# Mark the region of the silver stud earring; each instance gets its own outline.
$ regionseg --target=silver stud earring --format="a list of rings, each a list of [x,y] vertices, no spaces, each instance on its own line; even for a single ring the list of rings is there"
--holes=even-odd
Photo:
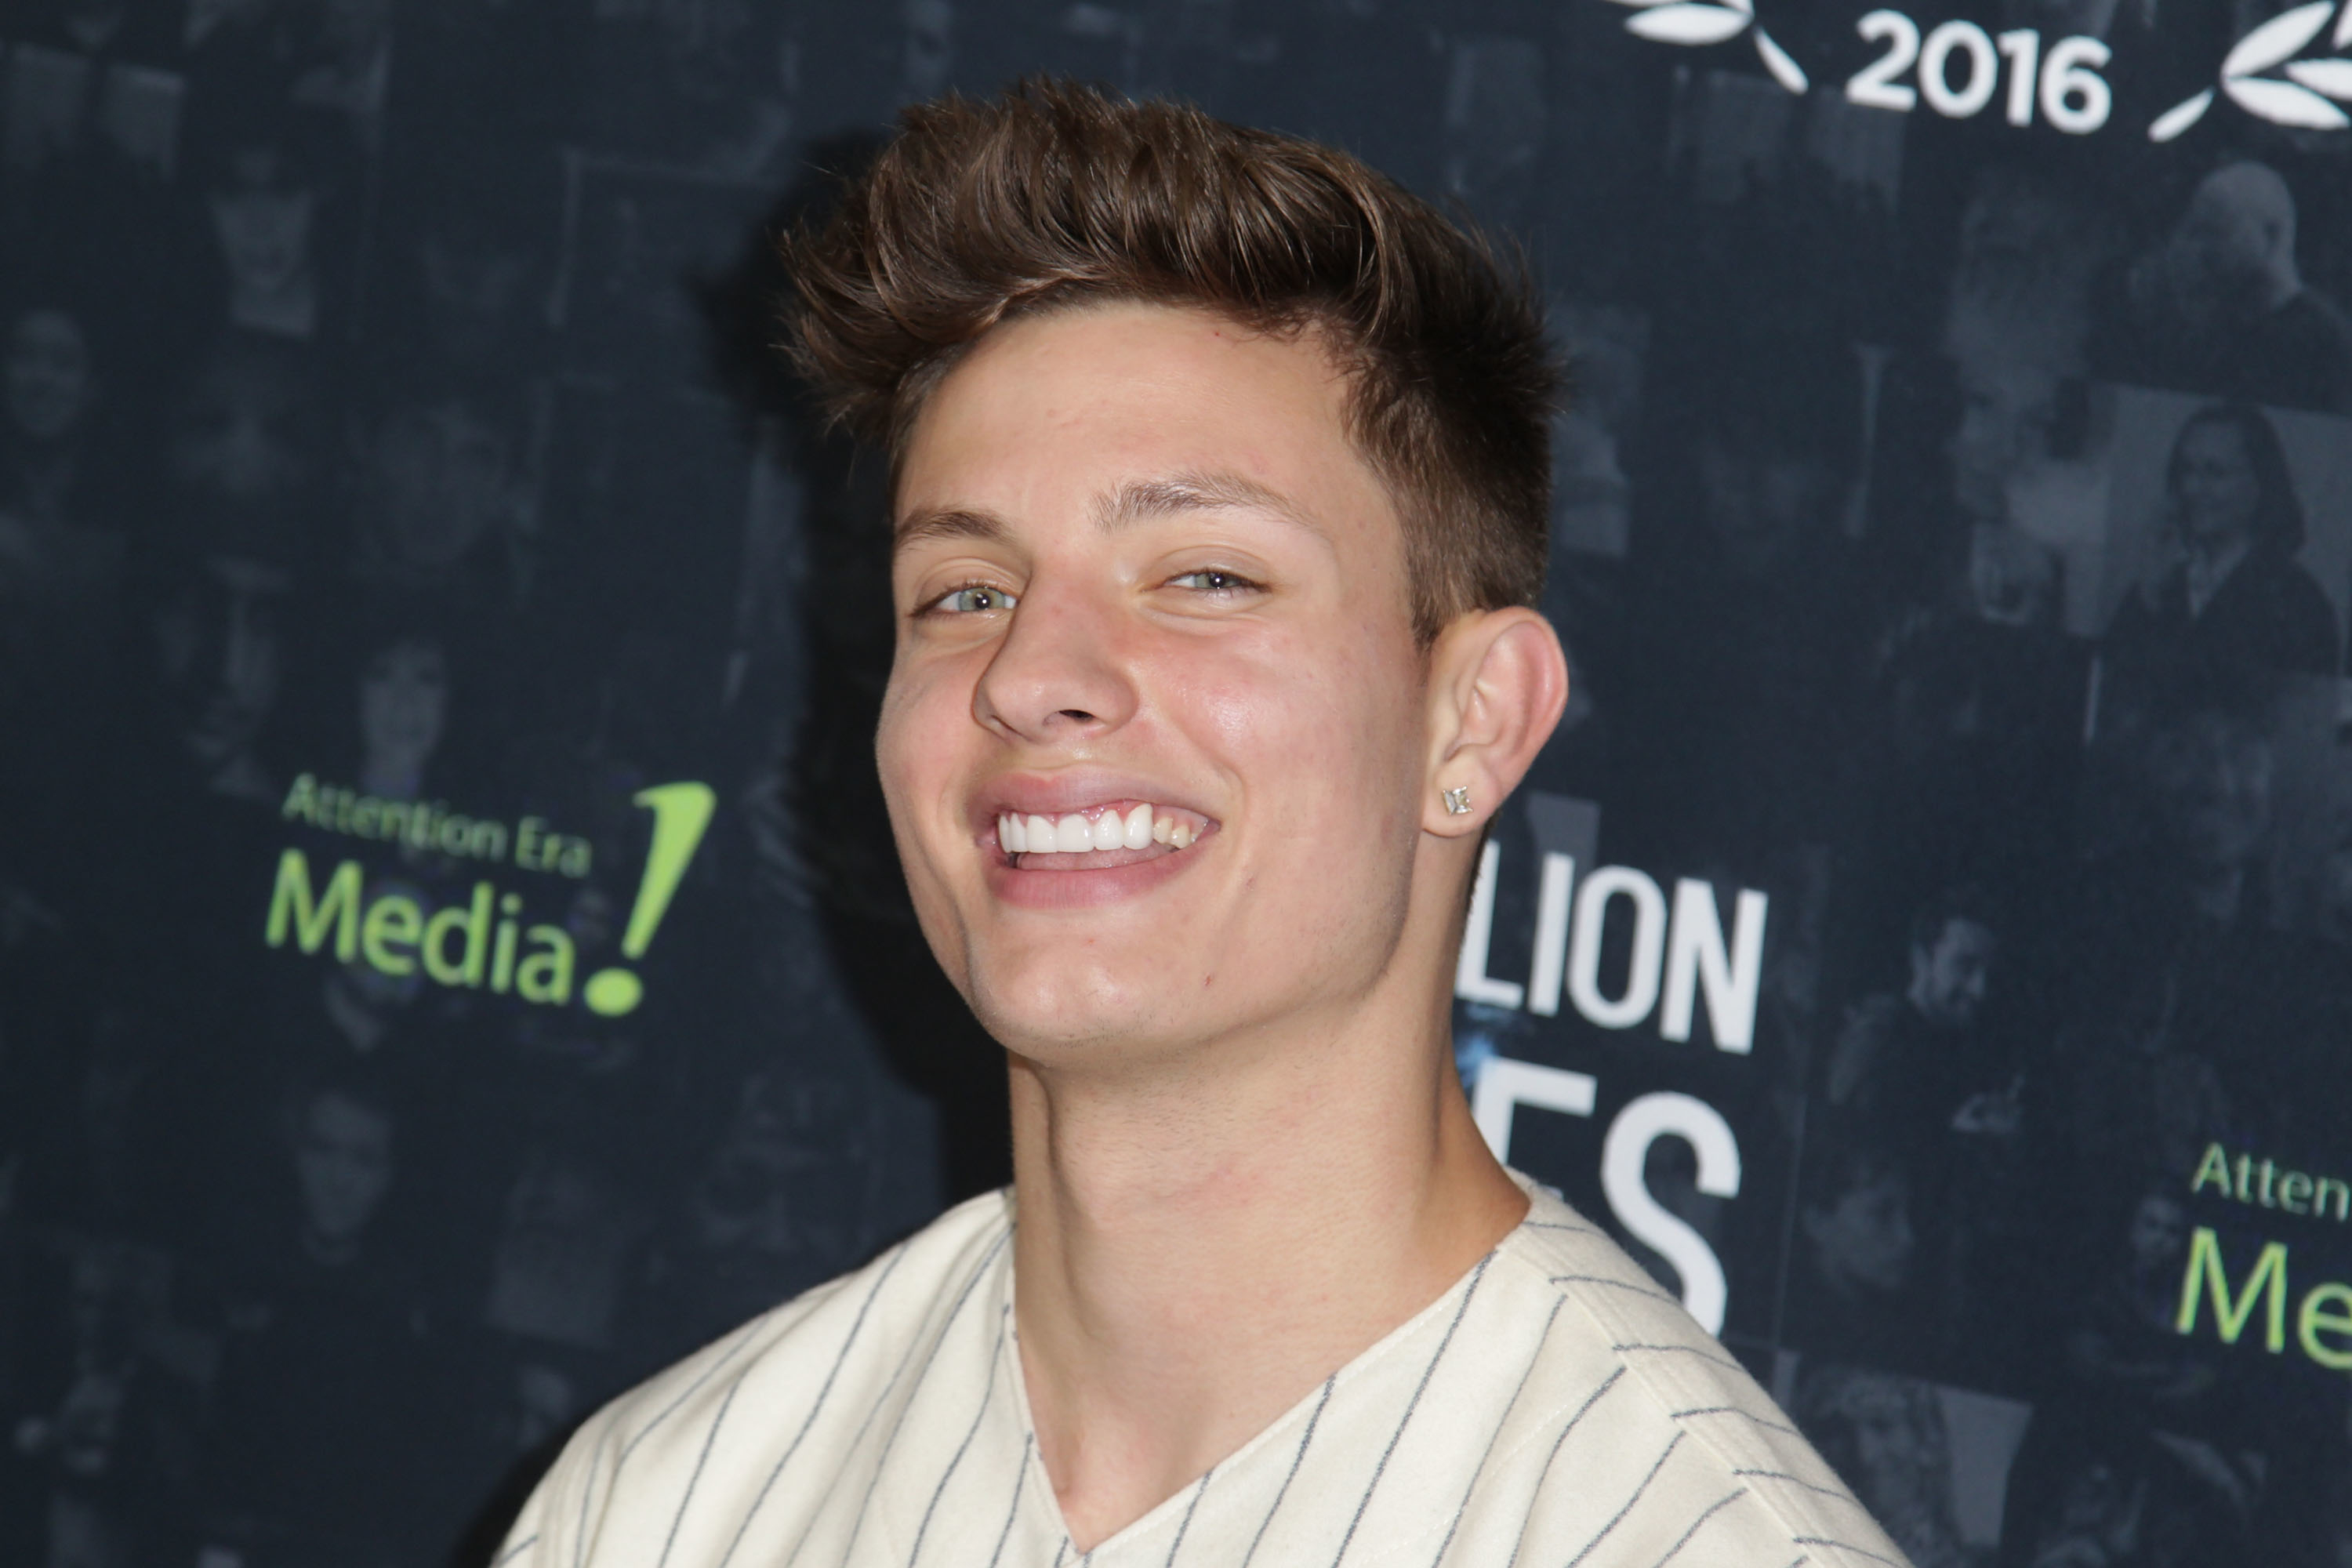
[[[1449,815],[1467,815],[1471,812],[1470,793],[1467,785],[1446,789],[1441,793],[1445,809]]]

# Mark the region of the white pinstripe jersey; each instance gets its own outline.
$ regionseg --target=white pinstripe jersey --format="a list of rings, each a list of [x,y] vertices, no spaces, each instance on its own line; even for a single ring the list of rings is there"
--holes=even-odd
[[[1373,1346],[1197,1481],[1082,1557],[1073,1547],[1039,1459],[1012,1333],[1011,1201],[1002,1192],[967,1202],[874,1263],[763,1315],[613,1403],[583,1427],[524,1510],[500,1558],[506,1568],[1424,1568],[1518,1564],[1584,1568],[1901,1568],[1903,1556],[1746,1373],[1617,1247],[1548,1191],[1534,1188],[1529,1216],[1440,1300]]]

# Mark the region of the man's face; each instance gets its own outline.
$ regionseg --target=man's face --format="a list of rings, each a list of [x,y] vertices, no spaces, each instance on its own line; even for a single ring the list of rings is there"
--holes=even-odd
[[[1986,996],[1998,941],[1990,931],[1972,920],[1948,921],[1933,947],[1914,945],[1912,999],[1928,1023],[1940,1028],[1960,1030],[1972,1026]]]
[[[2182,432],[2173,461],[2170,478],[2184,532],[2197,543],[2218,546],[2251,537],[2262,500],[2262,487],[2242,434],[2235,426],[2214,421],[2200,421]]]
[[[2127,1232],[2127,1247],[2137,1272],[2151,1278],[2175,1273],[2185,1246],[2188,1225],[2185,1211],[2170,1194],[2158,1193],[2144,1196],[2135,1209]]]
[[[2216,281],[2261,277],[2267,263],[2273,240],[2260,213],[2242,197],[2226,170],[2208,178],[2199,188],[2180,225],[2180,241]]]
[[[361,730],[367,750],[388,760],[427,759],[440,745],[446,713],[447,675],[445,657],[439,645],[424,637],[398,641],[382,649],[363,668],[360,681]]]
[[[1722,552],[1726,565],[1741,576],[1760,576],[1790,564],[1824,521],[1823,500],[1832,486],[1822,464],[1798,454],[1761,448],[1740,451],[1731,444],[1711,439],[1700,443],[1698,468],[1706,520]]]
[[[1907,1178],[1895,1171],[1871,1171],[1838,1194],[1827,1207],[1805,1206],[1800,1219],[1812,1246],[1816,1266],[1825,1281],[1841,1295],[1900,1292],[1907,1283],[1916,1238],[1908,1214],[1909,1190]]]
[[[19,317],[10,335],[0,385],[12,423],[26,436],[41,443],[58,440],[69,434],[89,405],[94,385],[89,357],[81,330],[70,316],[54,309],[37,309]]]
[[[502,433],[460,403],[405,409],[388,416],[377,432],[370,474],[384,546],[404,566],[436,572],[457,565],[499,520],[499,510],[508,498],[509,452]]]
[[[243,355],[218,359],[201,374],[183,412],[168,458],[173,478],[201,494],[240,505],[262,505],[288,500],[304,483],[310,468],[301,415],[310,395],[280,362]]]
[[[273,150],[257,148],[237,153],[231,188],[213,192],[209,201],[216,238],[228,272],[237,287],[271,294],[290,286],[307,268],[313,205],[312,193],[284,176],[281,159]]]
[[[392,1178],[391,1129],[388,1120],[377,1110],[340,1094],[327,1091],[312,1099],[303,1119],[296,1149],[296,1172],[306,1218],[311,1230],[322,1240],[339,1243],[354,1237],[366,1226],[386,1193]]]
[[[928,940],[986,1027],[1019,1054],[1046,1058],[1087,1043],[1118,1041],[1133,1054],[1319,1015],[1335,1022],[1381,978],[1403,927],[1426,784],[1423,659],[1412,632],[1402,531],[1388,495],[1346,437],[1342,383],[1313,339],[1276,342],[1192,310],[1117,305],[1019,321],[992,331],[934,393],[910,434],[898,497],[893,590],[899,630],[877,747],[896,839]],[[1007,852],[999,825],[1007,816],[1109,846],[1083,853]],[[1105,816],[1134,821],[1144,805],[1160,837],[1117,837]]]
[[[2053,431],[2057,420],[2061,377],[2054,369],[2027,354],[2006,354],[1980,351],[1961,355],[1958,369],[1961,396],[1960,419],[1947,445],[1953,483],[1953,500],[1963,515],[1975,523],[1998,523],[2010,519],[2010,486],[2018,476],[2050,458]]]
[[[2191,867],[2210,869],[2235,868],[2250,860],[2259,849],[2272,820],[2273,755],[2266,737],[2249,721],[2217,712],[2195,713],[2151,737],[2150,763],[2154,794],[2173,847]]]
[[[1843,1412],[1850,1424],[1855,1457],[1874,1507],[1886,1511],[1888,1503],[1916,1500],[1916,1479],[1921,1469],[1921,1438],[1906,1383],[1885,1373],[1864,1373],[1858,1377],[1843,1403]]]
[[[953,66],[954,8],[951,0],[906,0],[900,11],[905,31],[902,61],[902,87],[909,100],[923,100],[936,96],[945,89]]]
[[[276,705],[281,677],[280,605],[292,591],[291,574],[272,563],[230,555],[215,555],[176,601],[158,616],[155,627],[162,673],[180,736],[193,760],[208,768],[222,764],[253,743]]]
[[[2208,176],[2155,257],[2149,279],[2179,326],[2199,333],[2226,331],[2263,314],[2268,306],[2274,263],[2273,254],[2283,237],[2263,215],[2263,204],[2241,169],[2222,169]]]

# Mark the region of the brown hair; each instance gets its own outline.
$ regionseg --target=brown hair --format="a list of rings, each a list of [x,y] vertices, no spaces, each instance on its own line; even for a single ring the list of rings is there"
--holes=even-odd
[[[1230,125],[1178,102],[1115,100],[1090,88],[1032,79],[989,101],[950,97],[913,109],[821,228],[804,227],[783,243],[798,297],[791,310],[789,349],[836,421],[891,449],[894,469],[917,412],[965,351],[994,324],[1024,314],[1096,300],[1206,307],[1255,331],[1317,333],[1349,377],[1349,435],[1394,499],[1404,528],[1414,628],[1424,643],[1462,613],[1537,600],[1548,559],[1549,404],[1558,379],[1525,270],[1499,264],[1493,248],[1350,154],[1292,137]]]

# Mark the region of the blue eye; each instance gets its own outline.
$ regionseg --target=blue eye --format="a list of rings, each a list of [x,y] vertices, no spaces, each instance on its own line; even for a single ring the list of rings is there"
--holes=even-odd
[[[982,584],[968,584],[943,595],[929,607],[937,612],[959,615],[992,613],[1012,609],[1017,602],[1014,596],[998,588]]]
[[[1229,594],[1256,589],[1259,584],[1233,572],[1218,569],[1202,569],[1178,575],[1171,580],[1171,584],[1213,594]]]

